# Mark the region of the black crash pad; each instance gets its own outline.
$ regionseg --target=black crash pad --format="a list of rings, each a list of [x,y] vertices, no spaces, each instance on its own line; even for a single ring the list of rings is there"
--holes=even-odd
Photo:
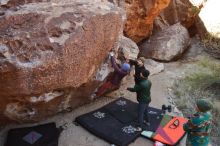
[[[112,144],[116,144],[118,146],[126,146],[130,143],[134,141],[140,134],[141,132],[134,131],[137,124],[137,114],[138,104],[122,97],[118,99],[102,107],[101,108],[91,112],[80,116],[76,118],[76,122],[83,126],[86,129],[95,135],[103,139]],[[150,124],[151,125],[147,127],[147,130],[156,131],[157,128],[163,116],[162,114],[162,110],[149,107],[148,113]]]
[[[111,114],[111,115],[122,123],[126,124],[127,123],[133,122],[137,123],[138,104],[127,99],[123,98],[119,98],[118,100],[114,101],[103,107],[103,108],[107,110],[107,112]],[[148,112],[149,122],[151,123],[150,126],[147,127],[147,130],[152,131],[156,131],[157,128],[160,123],[161,120],[163,116],[162,111],[161,109],[157,109],[152,107],[148,107]]]
[[[5,146],[58,146],[58,140],[60,132],[58,128],[57,130],[55,123],[47,123],[49,124],[40,125],[32,127],[28,127],[22,128],[13,129],[9,130]]]

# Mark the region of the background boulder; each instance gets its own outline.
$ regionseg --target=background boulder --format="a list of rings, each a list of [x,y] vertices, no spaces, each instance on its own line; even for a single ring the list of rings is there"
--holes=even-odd
[[[182,25],[178,23],[169,27],[166,29],[159,32],[154,35],[151,36],[149,40],[140,45],[140,56],[142,56],[146,58],[150,58],[158,60],[166,61],[170,61],[177,58],[178,57],[185,51],[190,44],[190,39],[189,34],[186,28],[182,26]]]

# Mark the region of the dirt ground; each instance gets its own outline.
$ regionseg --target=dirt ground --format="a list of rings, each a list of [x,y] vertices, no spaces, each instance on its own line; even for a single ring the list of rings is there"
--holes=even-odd
[[[120,89],[110,95],[112,97],[104,97],[95,101],[91,103],[78,108],[68,113],[61,113],[53,117],[51,117],[39,123],[34,124],[18,125],[10,125],[3,128],[0,132],[0,146],[3,146],[4,144],[7,132],[11,128],[15,128],[20,127],[40,124],[50,122],[56,122],[57,126],[60,126],[65,124],[67,128],[61,133],[59,140],[59,146],[109,146],[112,145],[95,136],[88,132],[80,126],[73,125],[73,120],[78,116],[96,109],[114,100],[118,97],[122,96],[131,100],[136,101],[135,93],[130,93],[125,89],[134,85],[133,76],[129,76],[124,80]],[[149,106],[160,108],[164,104],[168,105],[168,104],[172,103],[172,98],[171,100],[168,94],[169,88],[176,77],[182,76],[182,71],[190,65],[188,61],[185,62],[179,61],[178,62],[166,63],[164,71],[155,75],[151,76],[150,79],[152,83],[151,96],[152,94],[152,101]],[[128,146],[153,146],[153,142],[149,140],[140,137],[134,142]],[[196,45],[192,45],[189,52],[191,54],[186,56],[187,59],[193,58],[201,52]],[[185,138],[183,138],[178,146],[185,146]]]

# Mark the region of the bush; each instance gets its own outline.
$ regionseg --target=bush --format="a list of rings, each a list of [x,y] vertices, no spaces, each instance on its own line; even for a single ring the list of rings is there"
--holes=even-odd
[[[220,39],[217,37],[216,36],[220,35],[218,34],[213,35],[215,34],[208,34],[203,38],[202,42],[206,49],[205,48],[206,52],[207,52],[216,58],[220,58]]]

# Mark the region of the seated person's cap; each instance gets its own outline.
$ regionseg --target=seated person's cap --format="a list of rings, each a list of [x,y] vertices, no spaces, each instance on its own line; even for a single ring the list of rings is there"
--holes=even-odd
[[[196,101],[196,104],[198,108],[201,112],[206,112],[212,109],[212,107],[213,107],[211,102],[207,100],[203,99],[200,99]]]

